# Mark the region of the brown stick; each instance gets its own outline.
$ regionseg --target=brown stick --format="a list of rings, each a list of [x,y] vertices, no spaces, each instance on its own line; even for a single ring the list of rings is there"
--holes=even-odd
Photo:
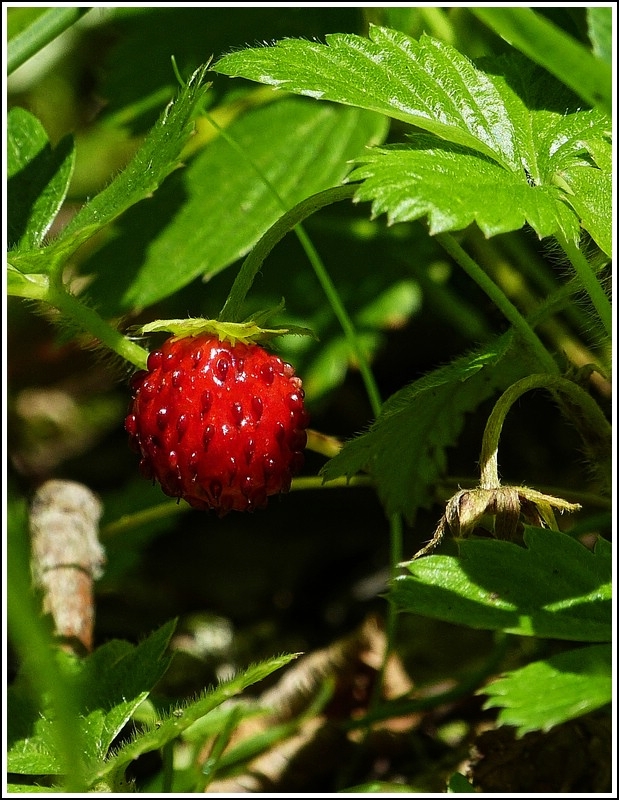
[[[79,483],[63,480],[49,480],[36,491],[30,513],[31,551],[31,566],[34,585],[43,592],[43,613],[49,613],[53,619],[56,636],[60,637],[64,647],[80,655],[92,651],[94,618],[93,581],[101,576],[105,559],[105,552],[98,540],[98,524],[102,509],[100,501],[87,487]]]

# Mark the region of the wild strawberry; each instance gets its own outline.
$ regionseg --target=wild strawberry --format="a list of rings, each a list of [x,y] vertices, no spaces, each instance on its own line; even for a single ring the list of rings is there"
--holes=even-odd
[[[195,509],[213,509],[222,515],[231,510],[252,510],[266,505],[268,496],[289,490],[292,478],[301,468],[309,418],[305,410],[302,384],[291,366],[257,344],[238,342],[234,345],[209,332],[196,335],[169,338],[160,349],[150,352],[146,371],[137,372],[132,381],[133,397],[125,425],[134,448],[141,453],[140,471],[147,477],[158,480],[166,494],[184,499]]]

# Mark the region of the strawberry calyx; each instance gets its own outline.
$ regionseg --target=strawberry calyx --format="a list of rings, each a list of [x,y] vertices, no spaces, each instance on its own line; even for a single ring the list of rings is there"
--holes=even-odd
[[[177,339],[206,333],[218,336],[220,341],[228,341],[234,346],[237,342],[246,343],[260,343],[278,336],[287,335],[299,335],[316,337],[312,331],[304,327],[291,325],[271,328],[261,327],[263,322],[280,308],[257,313],[245,321],[237,323],[203,318],[195,318],[158,320],[141,326],[140,332],[146,334],[160,332],[168,332],[172,334],[172,338]]]

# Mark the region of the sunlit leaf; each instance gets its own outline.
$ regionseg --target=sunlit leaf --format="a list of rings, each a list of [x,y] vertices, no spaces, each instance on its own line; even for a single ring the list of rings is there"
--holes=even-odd
[[[528,528],[525,534],[526,549],[508,542],[488,540],[460,540],[460,556],[433,555],[408,563],[409,574],[396,579],[390,597],[399,609],[475,628],[499,630],[523,635],[592,642],[609,642],[612,636],[611,613],[611,546],[600,538],[593,553],[571,537],[556,531]]]
[[[611,703],[613,686],[612,673],[613,658],[611,645],[596,645],[560,653],[511,672],[483,688],[483,694],[489,697],[485,704],[485,708],[500,708],[498,723],[514,726],[520,736],[534,730],[546,731],[556,725],[595,710]]]

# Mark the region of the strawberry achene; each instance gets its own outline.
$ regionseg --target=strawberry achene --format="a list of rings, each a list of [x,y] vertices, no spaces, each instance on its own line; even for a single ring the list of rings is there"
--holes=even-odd
[[[214,509],[220,516],[231,510],[250,510],[266,506],[268,496],[288,491],[293,477],[302,467],[309,417],[305,409],[302,383],[291,365],[254,343],[220,341],[217,335],[200,334],[181,338],[171,337],[148,357],[147,370],[136,373],[132,380],[133,397],[125,423],[132,447],[141,454],[140,469],[145,476],[158,481],[167,495],[184,499],[196,509]]]

